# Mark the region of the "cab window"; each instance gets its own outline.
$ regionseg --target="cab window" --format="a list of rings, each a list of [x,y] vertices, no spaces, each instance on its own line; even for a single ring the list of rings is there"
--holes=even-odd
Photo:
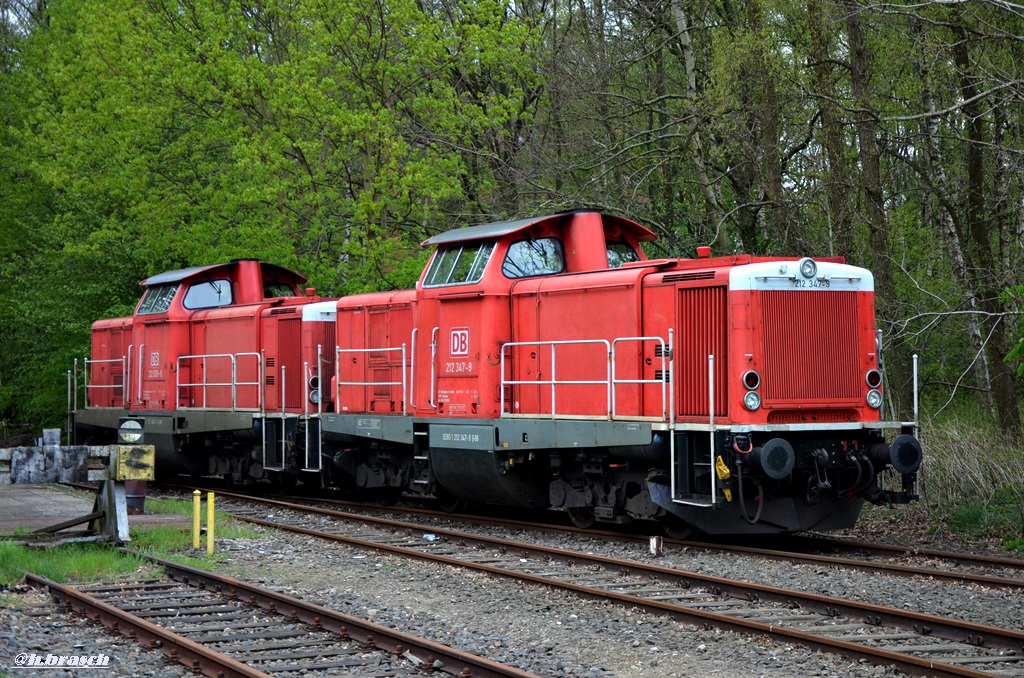
[[[424,287],[477,283],[482,277],[487,263],[493,251],[495,242],[491,240],[473,242],[459,243],[441,247],[434,257],[424,280]]]
[[[166,313],[169,309],[172,301],[177,292],[179,286],[176,284],[171,285],[163,285],[148,287],[138,308],[137,315],[145,315]]]
[[[230,281],[226,279],[218,279],[195,283],[189,287],[182,304],[186,309],[193,310],[212,308],[230,305],[232,301],[232,291]]]
[[[557,238],[550,237],[544,238],[523,240],[511,244],[502,266],[502,273],[509,278],[521,278],[559,273],[563,271],[565,266],[562,244]]]
[[[608,264],[609,268],[617,268],[627,263],[640,261],[640,257],[634,248],[626,242],[613,242],[609,241],[606,243]]]
[[[293,297],[297,295],[290,285],[286,283],[269,280],[265,280],[263,284],[264,288],[264,292],[263,296],[267,299],[283,297]]]

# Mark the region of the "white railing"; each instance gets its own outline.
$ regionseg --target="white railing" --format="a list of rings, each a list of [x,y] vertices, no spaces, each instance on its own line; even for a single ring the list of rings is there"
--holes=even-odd
[[[84,365],[86,398],[85,405],[86,409],[100,406],[90,406],[90,400],[89,396],[92,391],[111,390],[119,390],[123,408],[127,406],[128,393],[125,380],[127,374],[126,357],[110,359],[84,359]],[[120,383],[102,384],[96,384],[90,383],[92,375],[90,367],[103,364],[120,364],[122,369]],[[75,383],[73,388],[75,396],[74,406],[77,410],[77,393],[78,389],[77,382],[77,357],[75,363]],[[114,376],[111,371],[110,376]]]
[[[335,346],[335,379],[336,383],[335,402],[335,407],[340,408],[342,386],[348,386],[366,387],[373,386],[401,386],[402,415],[407,414],[407,397],[408,389],[407,366],[407,346],[404,342],[400,347],[357,349],[343,349]],[[402,357],[400,367],[401,381],[341,381],[341,354],[393,353],[398,351]],[[389,364],[387,369],[391,370],[395,367]]]
[[[668,343],[660,337],[621,337],[610,342],[605,339],[553,341],[511,342],[503,344],[501,352],[501,367],[500,410],[502,418],[530,417],[561,418],[594,418],[608,420],[621,420],[669,422],[674,421],[674,362],[671,349],[672,335],[670,330]],[[558,346],[596,346],[605,348],[605,378],[583,379],[558,379]],[[645,379],[620,378],[618,348],[626,342],[636,343],[651,342],[660,347],[662,366],[660,378]],[[532,346],[550,347],[549,377],[545,379],[513,379],[507,376],[506,361],[511,359],[511,348]],[[557,396],[558,388],[562,386],[588,386],[602,386],[605,393],[604,415],[582,415],[577,411],[559,411]],[[659,385],[661,394],[661,414],[657,416],[643,416],[639,413],[625,414],[619,411],[617,392],[621,385],[632,385],[636,386]],[[550,413],[506,412],[505,404],[506,386],[547,386],[550,390]],[[573,359],[578,360],[579,352],[575,352]],[[637,353],[631,353],[630,358],[635,357]]]
[[[175,402],[180,403],[182,389],[190,389],[190,403],[184,406],[179,404],[179,409],[190,409],[203,410],[207,409],[249,411],[261,411],[263,407],[263,395],[261,385],[263,381],[263,361],[260,353],[251,352],[234,354],[204,354],[179,356],[176,361],[176,385]],[[207,362],[230,361],[230,381],[211,382],[207,379],[210,371]],[[244,358],[252,358],[256,360],[257,376],[255,381],[238,381],[238,361]],[[230,389],[231,401],[230,407],[208,407],[208,392],[212,389]],[[238,403],[238,389],[252,386],[256,394],[256,406],[239,408]],[[202,376],[201,381],[182,382],[182,366],[193,368],[197,363]],[[196,388],[201,395],[197,405],[195,395]]]
[[[675,421],[674,404],[674,376],[673,329],[668,330],[668,342],[658,336],[626,337],[613,340],[611,361],[612,367],[612,379],[611,390],[612,404],[611,419],[646,420],[664,422]],[[660,352],[661,364],[661,377],[648,379],[618,379],[617,374],[617,358],[616,351],[620,343],[642,343],[653,342],[659,350],[655,351],[656,357]],[[622,415],[617,411],[616,389],[619,384],[650,385],[659,385],[661,394],[661,416],[652,416]]]

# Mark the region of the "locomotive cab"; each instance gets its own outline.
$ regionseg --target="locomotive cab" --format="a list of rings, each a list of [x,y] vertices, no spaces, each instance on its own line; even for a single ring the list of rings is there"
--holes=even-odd
[[[144,421],[148,439],[157,446],[159,467],[163,476],[183,473],[248,472],[251,441],[267,434],[261,418],[269,409],[286,411],[290,395],[292,411],[301,410],[300,307],[317,299],[302,295],[303,276],[282,267],[251,260],[173,270],[141,281],[144,291],[133,317],[95,323],[93,330],[93,360],[87,361],[86,409],[76,413],[76,425],[83,439],[111,442],[119,418],[130,417]],[[288,385],[284,379],[286,367],[293,370],[295,384]],[[286,428],[280,422],[270,428],[272,437]]]

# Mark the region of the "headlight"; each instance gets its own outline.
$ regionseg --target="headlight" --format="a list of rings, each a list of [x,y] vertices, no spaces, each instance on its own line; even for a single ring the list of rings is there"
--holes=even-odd
[[[878,409],[882,403],[882,395],[879,390],[872,389],[867,393],[866,400],[868,406],[874,409]]]
[[[309,392],[309,399],[311,403],[315,405],[319,403],[321,398],[320,396],[320,392],[317,388]]]
[[[757,392],[753,391],[749,391],[744,397],[744,404],[747,409],[751,411],[755,411],[761,406],[761,398]]]
[[[808,257],[800,260],[799,265],[799,269],[802,276],[806,278],[813,278],[817,272],[817,266],[815,261]]]
[[[749,390],[753,390],[759,387],[761,380],[759,373],[753,370],[747,370],[742,377],[743,385]]]

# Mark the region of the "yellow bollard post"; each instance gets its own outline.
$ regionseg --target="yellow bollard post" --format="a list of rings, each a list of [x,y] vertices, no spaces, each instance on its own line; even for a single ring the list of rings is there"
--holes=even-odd
[[[213,492],[208,492],[207,499],[207,555],[212,556],[214,552],[214,519],[215,513],[214,511],[215,497]]]
[[[198,489],[193,492],[193,548],[199,548],[201,543],[200,538],[201,526],[200,528],[201,516],[201,493]]]

